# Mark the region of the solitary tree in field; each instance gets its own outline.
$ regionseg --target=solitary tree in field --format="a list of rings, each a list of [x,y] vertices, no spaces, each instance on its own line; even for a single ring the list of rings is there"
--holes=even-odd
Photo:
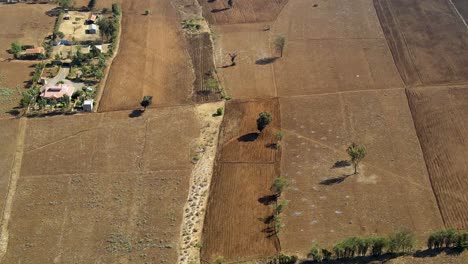
[[[276,141],[275,146],[277,150],[281,145],[279,144],[281,144],[281,140],[282,140],[284,136],[284,132],[280,131],[278,131],[275,135]]]
[[[358,172],[358,166],[361,160],[365,157],[367,153],[367,149],[362,145],[357,145],[354,143],[353,143],[347,148],[347,152],[354,166],[354,174],[357,174]]]
[[[235,60],[238,55],[236,54],[238,53],[229,53],[229,54],[231,61],[231,65],[229,66],[234,66],[236,65]]]
[[[286,45],[286,38],[284,36],[280,35],[279,35],[275,38],[274,42],[275,48],[280,54],[280,57],[282,57],[284,49]]]
[[[285,188],[288,186],[288,182],[287,181],[284,177],[280,176],[276,178],[271,187],[271,190],[275,193],[276,197],[280,197]]]
[[[146,108],[152,104],[152,96],[144,96],[143,99],[140,104],[141,104],[141,105],[144,109],[145,111],[146,109]]]
[[[267,125],[269,125],[272,120],[272,117],[270,113],[266,112],[261,112],[256,122],[257,122],[257,129],[261,132],[265,129]]]
[[[148,16],[150,13],[150,9],[145,9],[144,14],[144,15]]]

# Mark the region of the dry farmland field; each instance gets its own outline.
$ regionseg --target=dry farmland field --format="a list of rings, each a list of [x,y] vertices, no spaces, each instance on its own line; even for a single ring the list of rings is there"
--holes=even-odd
[[[189,103],[192,97],[192,85],[195,79],[185,39],[182,33],[176,10],[168,0],[157,0],[153,1],[124,1],[122,5],[123,14],[121,39],[118,56],[113,61],[99,107],[99,111],[103,112],[108,111],[133,109],[139,106],[139,102],[144,95],[153,95],[155,105],[171,105]],[[146,8],[155,12],[148,16],[141,15]]]
[[[21,167],[8,229],[9,233],[8,249],[2,263],[89,263],[93,262],[108,263],[176,263],[182,212],[187,196],[192,165],[190,161],[192,142],[198,137],[199,129],[193,107],[188,106],[146,111],[142,117],[130,118],[128,112],[22,119],[26,123],[24,135],[18,142],[24,145],[22,149],[22,164],[14,163]],[[17,121],[2,120],[0,128],[2,132],[2,175],[0,188],[5,189],[5,178],[12,165],[12,155],[16,148],[15,134]],[[178,115],[178,119],[168,122],[170,115]]]
[[[430,88],[419,88],[408,91],[408,97],[415,125],[426,161],[429,174],[445,224],[451,227],[468,229],[468,212],[467,208],[468,200],[468,183],[467,179],[468,169],[467,165],[468,153],[468,131],[465,124],[468,119],[468,86],[458,87]]]
[[[233,1],[233,8],[229,8],[228,1],[204,0],[200,0],[199,2],[203,9],[203,14],[210,24],[236,24],[245,23],[266,22],[273,21],[289,0],[275,0],[271,1],[265,0],[258,0],[254,1],[244,0],[237,0]]]
[[[402,228],[408,228],[415,231],[422,240],[429,231],[444,227],[431,186],[406,99],[404,89],[312,96],[281,99],[282,129],[285,134],[281,173],[290,179],[291,184],[284,197],[290,201],[285,218],[285,229],[280,235],[282,250],[291,253],[305,253],[314,242],[328,246],[344,238],[355,235],[387,234]],[[346,148],[352,142],[359,142],[368,148],[368,156],[361,166],[359,175],[345,176],[353,173],[351,166],[335,166],[335,163],[347,159]]]
[[[386,34],[389,45],[393,52],[395,61],[404,81],[408,85],[427,85],[468,81],[467,75],[468,67],[468,35],[467,26],[458,14],[449,0],[430,0],[426,1],[408,0],[375,0],[375,4],[383,29]]]
[[[260,198],[271,195],[269,188],[279,172],[280,153],[267,145],[274,140],[274,131],[280,127],[280,117],[277,99],[261,101],[241,102],[231,102],[226,105],[226,111],[220,134],[217,159],[214,172],[204,225],[201,257],[203,261],[212,262],[217,256],[223,256],[228,261],[261,258],[265,256],[274,256],[279,248],[279,244],[276,235],[269,233],[270,224],[265,224],[265,219],[273,213],[272,208],[259,202]],[[255,119],[258,113],[266,110],[273,115],[273,121],[270,127],[263,131],[261,135],[257,134]]]

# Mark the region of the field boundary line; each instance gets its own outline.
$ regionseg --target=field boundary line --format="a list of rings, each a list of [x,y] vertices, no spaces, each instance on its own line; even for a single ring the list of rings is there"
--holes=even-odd
[[[464,24],[467,29],[468,29],[468,25],[465,19],[462,15],[458,10],[456,6],[453,2],[452,0],[447,0],[450,6],[452,7],[456,14],[461,19],[463,24]]]
[[[15,154],[10,174],[10,180],[8,186],[8,193],[6,199],[5,206],[3,212],[1,221],[0,238],[0,262],[6,253],[8,245],[8,240],[9,236],[8,231],[9,222],[11,217],[12,208],[18,182],[20,175],[22,164],[23,153],[27,122],[27,119],[21,118],[19,122],[19,128]]]

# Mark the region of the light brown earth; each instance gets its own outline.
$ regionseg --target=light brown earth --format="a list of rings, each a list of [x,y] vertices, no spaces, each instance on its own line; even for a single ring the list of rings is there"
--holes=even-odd
[[[447,83],[457,83],[467,81],[468,59],[468,34],[467,27],[462,18],[456,13],[453,5],[447,0],[430,0],[426,1],[408,0],[375,0],[375,5],[390,47],[394,55],[396,64],[406,84],[410,86],[419,85],[429,85]]]
[[[2,25],[2,29],[0,32],[0,61],[2,61],[14,57],[7,52],[10,49],[11,43],[17,41],[24,45],[30,45],[41,46],[42,43],[45,37],[52,33],[55,20],[55,17],[46,16],[46,11],[53,9],[56,5],[44,4],[0,4],[0,25]]]
[[[185,41],[181,28],[177,13],[168,0],[146,1],[124,1],[122,7],[123,14],[122,25],[122,32],[119,52],[111,67],[99,108],[100,112],[138,108],[140,100],[146,95],[153,95],[153,106],[186,104],[191,101],[192,91],[192,85],[195,79]],[[154,11],[149,16],[141,15],[146,8]]]
[[[468,171],[467,163],[468,155],[468,131],[466,127],[466,120],[468,120],[468,86],[453,87],[420,88],[408,90],[408,97],[415,125],[427,165],[432,185],[446,226],[461,229],[468,229],[468,192],[468,183],[467,179]]]
[[[28,119],[25,137],[21,169],[9,225],[9,241],[7,251],[2,263],[88,263],[97,261],[107,263],[176,263],[182,213],[187,197],[191,170],[192,144],[199,134],[198,120],[192,106],[151,110],[147,110],[141,117],[129,118],[129,112],[123,112]],[[10,151],[2,152],[2,162],[11,164]],[[8,176],[8,171],[1,171],[2,189],[6,188],[4,178]],[[2,120],[1,130],[6,129],[14,121]],[[14,131],[14,127],[4,133],[6,141]],[[173,114],[180,118],[172,119]]]
[[[402,228],[414,230],[421,242],[431,230],[443,228],[443,224],[429,180],[423,157],[412,121],[403,88],[381,91],[356,92],[280,99],[282,119],[282,129],[285,134],[281,173],[287,177],[291,184],[283,197],[290,201],[284,217],[285,226],[280,235],[282,251],[305,255],[313,242],[327,247],[346,237],[362,235],[387,234]],[[352,166],[334,168],[334,163],[348,159],[345,149],[352,141],[367,146],[368,155],[359,167],[360,173],[354,176]]]
[[[266,146],[274,140],[274,134],[280,124],[280,118],[277,100],[263,100],[261,101],[239,102],[228,102],[220,134],[219,149],[209,197],[204,226],[202,240],[201,259],[205,262],[212,262],[219,256],[223,256],[226,261],[233,261],[257,259],[266,256],[273,256],[279,251],[279,243],[275,234],[268,231],[272,224],[265,224],[265,219],[273,214],[272,207],[261,203],[259,199],[272,194],[269,189],[275,177],[279,175],[280,152]],[[266,110],[273,115],[273,122],[261,135],[257,135],[255,119],[258,113]]]
[[[203,9],[203,16],[207,19],[210,24],[234,24],[249,23],[273,21],[289,0],[275,0],[271,1],[267,0],[258,0],[254,1],[246,0],[233,0],[233,8],[229,8],[228,1],[226,0],[198,0]]]

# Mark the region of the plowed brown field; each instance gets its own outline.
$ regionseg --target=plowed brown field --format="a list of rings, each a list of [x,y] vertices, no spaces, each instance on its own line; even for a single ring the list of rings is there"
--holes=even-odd
[[[228,1],[226,0],[198,0],[203,9],[203,14],[210,24],[232,24],[249,23],[273,21],[289,0],[275,0],[271,1],[267,0],[257,0],[253,1],[249,0],[233,0],[233,8],[229,8]]]
[[[429,180],[425,164],[408,107],[404,89],[343,93],[335,94],[289,98],[281,98],[282,129],[285,133],[281,172],[288,178],[291,184],[284,197],[290,201],[284,217],[285,226],[280,234],[282,251],[305,256],[313,242],[327,247],[346,237],[361,235],[386,234],[402,228],[408,228],[414,231],[422,241],[431,230],[442,228],[443,224]],[[367,156],[360,166],[360,173],[354,176],[352,166],[334,166],[336,162],[347,160],[346,147],[352,142],[366,145],[368,152]]]
[[[455,11],[454,6],[446,0],[429,0],[425,1],[411,0],[375,0],[375,6],[398,68],[403,79],[407,85],[426,85],[467,81],[468,61],[468,33],[467,28],[462,19]]]
[[[123,12],[121,41],[118,55],[113,61],[99,107],[100,112],[116,110],[133,109],[137,108],[144,95],[153,95],[153,106],[182,104],[191,102],[192,90],[192,85],[195,79],[191,65],[190,58],[186,48],[186,42],[182,32],[177,13],[169,0],[135,0],[133,1],[124,1],[122,5]],[[155,11],[147,16],[142,14],[146,8]]]
[[[468,155],[468,131],[465,124],[468,119],[468,86],[463,87],[429,88],[412,89],[408,91],[408,97],[415,124],[426,162],[433,188],[446,226],[450,227],[468,229],[468,183],[467,179],[468,171],[467,163]]]
[[[3,263],[91,263],[95,262],[110,263],[176,263],[182,213],[187,196],[191,171],[191,144],[199,134],[198,122],[192,107],[175,107],[148,111],[138,118],[129,118],[128,112],[68,116],[28,119],[26,130],[21,170],[14,200],[9,227],[9,243]],[[3,130],[14,121],[3,120],[0,129]],[[14,140],[10,133],[5,132],[3,138]],[[7,162],[10,158],[3,158],[6,152],[2,152],[2,162]],[[2,171],[1,180],[5,179],[7,171]],[[173,114],[179,118],[173,119]]]
[[[203,233],[203,246],[201,250],[201,259],[210,262],[219,256],[223,256],[227,261],[234,261],[259,258],[275,255],[279,249],[279,244],[276,236],[267,231],[271,224],[265,224],[265,218],[272,215],[272,207],[260,203],[258,199],[272,194],[269,189],[275,177],[279,175],[280,152],[266,145],[274,140],[274,131],[280,127],[280,119],[279,108],[277,100],[260,100],[262,101],[238,102],[230,102],[226,104],[226,110],[220,137],[219,150],[211,187]],[[256,120],[258,113],[266,110],[273,115],[273,123],[258,136],[256,132]]]

